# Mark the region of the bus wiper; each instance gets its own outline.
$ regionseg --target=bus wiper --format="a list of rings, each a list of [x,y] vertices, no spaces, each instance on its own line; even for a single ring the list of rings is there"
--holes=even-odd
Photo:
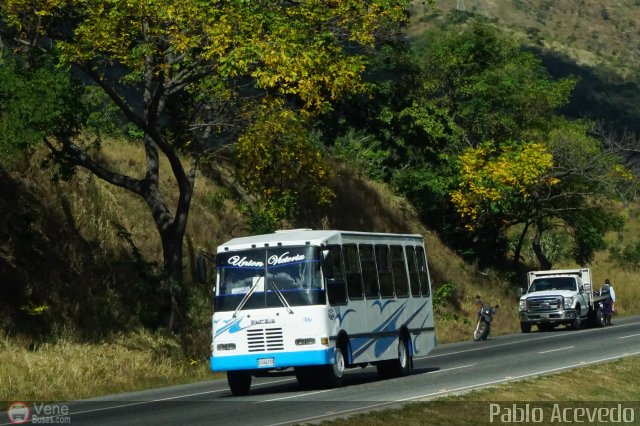
[[[289,304],[286,300],[282,293],[275,283],[275,281],[272,281],[271,285],[272,285],[275,291],[275,292],[279,299],[283,304],[286,308],[289,314],[293,314],[293,312]]]
[[[257,287],[262,278],[264,280],[264,276],[261,277],[260,276],[245,295],[238,305],[232,317],[235,318],[239,312],[244,306],[250,297]]]

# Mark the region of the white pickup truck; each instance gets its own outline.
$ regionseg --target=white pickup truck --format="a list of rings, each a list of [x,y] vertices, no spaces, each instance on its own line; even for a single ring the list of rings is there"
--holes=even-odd
[[[596,326],[604,326],[604,316],[602,310],[602,301],[607,298],[603,296],[593,296],[591,274],[588,268],[539,271],[532,271],[528,273],[528,288],[524,290],[519,302],[519,316],[522,333],[529,333],[534,324],[541,331],[551,331],[555,326],[563,324],[575,329],[579,329],[585,320]]]

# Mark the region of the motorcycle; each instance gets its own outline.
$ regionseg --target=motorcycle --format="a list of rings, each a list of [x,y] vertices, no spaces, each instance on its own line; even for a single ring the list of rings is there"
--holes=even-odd
[[[490,333],[491,325],[493,318],[497,311],[499,305],[492,306],[488,304],[482,304],[482,305],[478,313],[478,320],[473,336],[474,341],[486,340]]]
[[[597,290],[593,292],[594,296],[607,296],[607,299],[599,300],[597,303],[598,308],[596,309],[597,315],[596,320],[596,324],[601,327],[607,325],[611,325],[611,319],[613,312],[613,301],[610,296],[610,292],[605,289]]]

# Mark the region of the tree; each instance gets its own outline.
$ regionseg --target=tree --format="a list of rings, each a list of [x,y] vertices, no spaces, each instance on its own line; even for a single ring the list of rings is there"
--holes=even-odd
[[[89,153],[80,141],[71,137],[47,137],[43,140],[62,164],[83,167],[106,181],[139,195],[146,202],[162,241],[164,264],[164,283],[170,310],[168,325],[173,328],[178,308],[173,288],[182,284],[182,246],[199,160],[224,142],[234,141],[252,118],[251,111],[264,101],[283,96],[304,117],[329,110],[332,102],[345,93],[356,93],[366,89],[360,77],[366,65],[365,49],[373,46],[377,37],[386,34],[404,20],[405,0],[266,1],[256,0],[151,0],[137,1],[113,0],[7,0],[0,5],[0,16],[8,25],[11,39],[22,48],[52,50],[58,54],[61,63],[79,71],[100,87],[129,123],[143,135],[146,167],[137,178],[110,169]],[[176,206],[167,205],[159,186],[159,155],[168,159],[179,192]],[[193,161],[187,170],[179,157],[180,152],[191,154]]]
[[[407,83],[414,87],[410,96],[411,105],[400,112],[400,116],[412,117],[416,127],[422,127],[422,138],[413,142],[439,147],[448,151],[458,153],[470,146],[475,147],[489,140],[500,142],[510,140],[520,140],[532,129],[543,128],[559,107],[565,105],[576,83],[575,79],[567,78],[555,81],[551,79],[543,66],[540,58],[522,49],[516,40],[492,26],[476,22],[462,31],[452,27],[445,32],[436,31],[428,34],[425,50],[418,52],[420,71]]]
[[[456,211],[449,194],[460,189],[461,182],[459,157],[476,149],[492,149],[495,155],[521,155],[527,144],[539,141],[531,136],[534,132],[547,130],[558,108],[565,104],[575,84],[575,79],[551,80],[539,57],[522,49],[515,39],[490,25],[475,22],[464,28],[451,27],[426,33],[424,48],[415,51],[413,71],[400,81],[400,93],[408,93],[402,104],[393,104],[382,117],[391,129],[401,163],[394,174],[394,184],[415,202],[423,213],[424,219],[440,232],[450,245],[485,263],[495,262],[506,249],[503,219],[499,214],[500,209],[514,209],[515,197],[501,198],[499,205],[490,202],[470,234]]]
[[[533,227],[532,247],[541,269],[551,269],[551,264],[541,243],[543,234],[554,227],[568,231],[574,242],[574,259],[582,265],[592,260],[594,250],[601,247],[603,233],[619,225],[619,221],[610,207],[613,190],[623,182],[634,183],[633,175],[626,170],[615,146],[607,146],[589,133],[592,125],[582,122],[571,122],[557,117],[549,132],[541,134],[538,142],[511,144],[503,144],[498,148],[490,144],[466,151],[460,158],[460,186],[451,193],[452,202],[465,222],[468,230],[475,233],[479,229],[492,229],[498,234],[505,232],[511,225],[524,224],[514,256],[514,262],[518,262],[521,245],[528,230]]]
[[[334,195],[332,190],[326,185],[329,175],[329,168],[325,163],[319,143],[311,138],[305,122],[295,112],[284,108],[281,102],[262,106],[255,120],[247,130],[238,140],[236,150],[239,177],[243,185],[257,199],[252,226],[253,232],[264,233],[273,231],[280,219],[292,217],[299,203],[326,205],[330,203]]]
[[[31,149],[42,142],[42,138],[47,135],[53,135],[57,138],[66,138],[76,133],[80,127],[83,119],[82,107],[78,100],[79,93],[67,74],[54,68],[48,57],[33,58],[37,66],[33,66],[6,51],[0,51],[0,162],[10,166],[20,154]]]

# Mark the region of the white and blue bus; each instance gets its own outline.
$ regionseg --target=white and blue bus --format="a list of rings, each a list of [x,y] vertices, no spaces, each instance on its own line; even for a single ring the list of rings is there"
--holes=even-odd
[[[355,232],[331,230],[292,230],[233,239],[218,247],[216,257],[216,276],[210,364],[212,371],[226,371],[229,385],[233,395],[249,394],[252,377],[263,370],[293,368],[298,381],[303,385],[341,386],[345,368],[375,364],[381,377],[405,376],[411,373],[414,356],[424,356],[435,347],[434,323],[429,272],[423,239],[421,235]]]

